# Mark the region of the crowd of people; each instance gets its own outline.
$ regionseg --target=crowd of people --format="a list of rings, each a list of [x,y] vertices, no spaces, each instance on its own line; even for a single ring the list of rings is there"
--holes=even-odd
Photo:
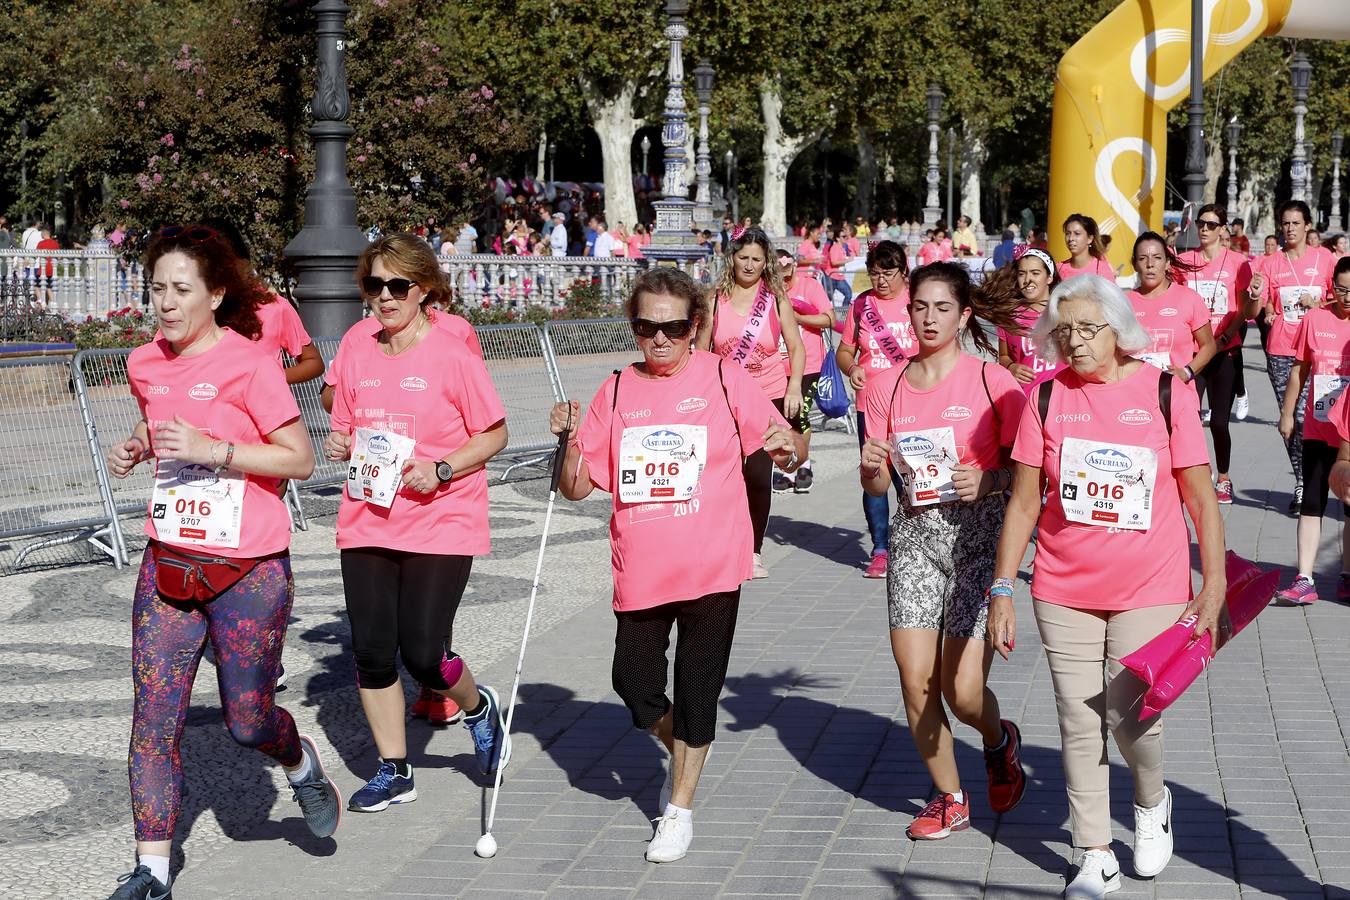
[[[761,556],[773,494],[811,490],[810,412],[829,353],[856,393],[859,483],[872,551],[862,576],[885,580],[889,634],[910,734],[935,790],[904,830],[911,840],[938,840],[969,827],[976,798],[957,767],[951,716],[980,732],[991,811],[1006,814],[1026,796],[1020,729],[987,682],[994,660],[1016,652],[1015,581],[1034,540],[1031,612],[1046,652],[1057,706],[1074,856],[1065,895],[1098,899],[1121,885],[1113,849],[1105,736],[1112,734],[1134,777],[1134,872],[1145,878],[1161,873],[1173,853],[1173,807],[1164,772],[1161,716],[1137,717],[1139,687],[1120,660],[1178,620],[1221,647],[1229,636],[1221,504],[1233,503],[1231,413],[1242,394],[1243,333],[1257,323],[1295,482],[1299,576],[1274,599],[1295,606],[1313,602],[1319,528],[1331,493],[1350,498],[1350,402],[1337,402],[1350,380],[1350,258],[1310,244],[1311,211],[1299,200],[1282,204],[1277,248],[1251,259],[1218,204],[1198,210],[1199,249],[1177,255],[1167,235],[1144,231],[1132,244],[1133,289],[1121,289],[1092,217],[1074,214],[1063,223],[1068,259],[1023,242],[979,285],[954,257],[969,250],[966,220],[928,241],[948,255],[911,262],[905,247],[843,223],[807,226],[795,251],[779,249],[761,228],[724,221],[721,274],[709,289],[676,268],[649,268],[635,280],[624,306],[641,358],[607,379],[589,403],[560,402],[548,416],[562,447],[560,493],[572,500],[609,493],[615,635],[612,684],[633,718],[670,756],[647,861],[674,863],[693,845],[696,789],[713,743],[744,581],[771,576]],[[361,253],[356,280],[369,309],[325,367],[292,306],[257,277],[242,243],[223,222],[167,227],[151,237],[145,261],[159,334],[130,355],[127,377],[142,420],[106,459],[115,478],[149,462],[156,470],[132,612],[134,706],[129,766],[137,866],[120,878],[113,900],[166,897],[171,889],[170,854],[183,791],[182,733],[196,668],[210,645],[230,735],[280,763],[308,827],[319,838],[334,835],[343,810],[373,814],[417,799],[397,658],[422,687],[412,713],[442,723],[462,721],[483,774],[509,766],[512,750],[501,698],[454,649],[456,611],[490,535],[486,464],[507,445],[506,416],[472,327],[457,314],[436,250],[421,233],[380,235]],[[358,693],[380,762],[345,802],[315,743],[274,700],[293,592],[284,483],[310,476],[315,456],[289,384],[321,377],[331,426],[320,452],[349,472],[335,527]],[[861,255],[871,286],[853,299],[841,267]],[[613,253],[621,239],[598,220],[589,251]],[[1197,540],[1203,587],[1192,591],[1187,516]],[[1350,603],[1350,553],[1345,556],[1337,598]],[[1212,459],[1200,410],[1208,397]],[[667,682],[671,633],[675,631],[673,687]]]

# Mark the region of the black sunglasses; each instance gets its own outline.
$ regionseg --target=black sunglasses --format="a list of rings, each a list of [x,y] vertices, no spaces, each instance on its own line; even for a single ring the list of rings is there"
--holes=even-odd
[[[1222,227],[1221,223],[1215,220],[1206,220],[1200,219],[1196,221],[1199,228],[1205,230],[1216,229]]]
[[[384,280],[374,276],[365,276],[360,281],[361,290],[364,296],[369,299],[378,298],[387,287],[391,299],[399,300],[406,299],[411,288],[417,285],[417,282],[404,278],[395,278]]]
[[[197,226],[189,229],[185,226],[169,226],[164,228],[159,232],[159,236],[167,241],[182,237],[197,243],[202,243],[215,237],[219,234],[214,230],[204,226]]]
[[[636,318],[631,321],[631,326],[635,335],[642,338],[654,338],[658,331],[664,333],[667,338],[674,340],[686,337],[693,328],[693,321],[689,319],[681,319],[662,322],[656,322],[641,318]]]

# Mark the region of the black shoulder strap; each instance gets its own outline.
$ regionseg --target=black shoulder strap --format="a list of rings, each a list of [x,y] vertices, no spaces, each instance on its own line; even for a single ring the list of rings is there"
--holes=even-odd
[[[982,361],[981,366],[981,377],[984,390],[992,411],[993,411],[1000,436],[1001,436],[1001,418],[997,407],[992,396],[987,380],[987,371],[988,361]]]
[[[1171,403],[1173,374],[1164,370],[1160,376],[1158,387],[1159,406],[1170,437],[1172,431],[1172,410]]]
[[[1054,380],[1050,379],[1041,383],[1037,392],[1037,406],[1042,426],[1046,424],[1051,397],[1053,389]]]
[[[719,384],[722,390],[727,408],[730,415],[737,440],[738,446],[742,446],[740,442],[741,438],[738,422],[730,401],[724,378],[723,365],[725,362],[725,357],[719,357],[717,366],[718,368]]]
[[[621,369],[615,369],[611,372],[615,377],[615,382],[612,400],[611,411],[613,412],[617,406],[617,400],[618,390],[621,373]]]

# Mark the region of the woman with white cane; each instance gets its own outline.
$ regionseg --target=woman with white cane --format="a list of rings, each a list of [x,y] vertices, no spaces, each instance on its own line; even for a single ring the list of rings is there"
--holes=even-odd
[[[597,488],[614,494],[611,532],[616,630],[613,683],[638,728],[652,732],[672,755],[660,820],[645,855],[650,862],[672,862],[684,857],[693,837],[692,801],[715,730],[716,709],[728,666],[742,583],[753,575],[753,538],[742,461],[761,449],[786,472],[796,468],[806,446],[745,369],[714,354],[692,349],[693,336],[706,321],[707,307],[702,287],[677,269],[648,270],[634,284],[625,307],[644,359],[605,381],[566,448],[559,487],[566,498],[579,501]],[[556,404],[549,419],[553,433],[562,435],[581,413],[578,402]],[[678,623],[673,697],[666,694],[670,631]]]

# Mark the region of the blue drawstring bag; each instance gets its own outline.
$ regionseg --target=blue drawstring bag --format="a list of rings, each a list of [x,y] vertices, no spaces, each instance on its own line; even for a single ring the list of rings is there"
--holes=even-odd
[[[817,385],[816,402],[823,415],[828,419],[842,418],[847,416],[850,408],[850,401],[845,380],[835,358],[835,354],[827,347]]]

